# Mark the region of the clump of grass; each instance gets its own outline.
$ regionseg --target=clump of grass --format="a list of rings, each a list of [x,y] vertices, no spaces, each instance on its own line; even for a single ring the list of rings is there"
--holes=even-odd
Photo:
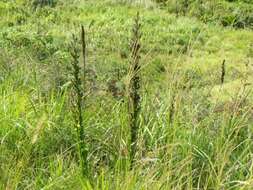
[[[130,80],[128,88],[129,94],[128,92],[128,97],[129,119],[129,125],[131,133],[131,147],[130,154],[131,166],[133,165],[134,159],[136,152],[138,136],[138,132],[139,128],[138,118],[141,107],[140,85],[140,68],[141,70],[140,61],[140,50],[141,46],[140,42],[141,36],[140,28],[141,28],[139,12],[138,12],[135,19],[134,20],[133,31],[132,29],[131,51],[130,63],[129,74]]]
[[[71,65],[72,67],[72,72],[71,74],[73,78],[72,81],[73,86],[72,101],[72,112],[74,117],[75,125],[75,126],[77,130],[78,138],[78,145],[80,160],[80,165],[82,172],[83,175],[87,177],[88,175],[88,163],[87,159],[88,153],[87,147],[85,143],[84,122],[83,113],[84,97],[85,79],[83,83],[82,84],[81,75],[81,68],[79,64],[80,52],[80,51],[78,47],[78,38],[74,35],[73,34],[73,39],[70,46],[70,52],[72,59]],[[84,69],[85,67],[85,53],[86,51],[85,34],[83,26],[81,29],[81,39],[82,47],[83,58]],[[84,74],[85,76],[85,72],[83,72]]]

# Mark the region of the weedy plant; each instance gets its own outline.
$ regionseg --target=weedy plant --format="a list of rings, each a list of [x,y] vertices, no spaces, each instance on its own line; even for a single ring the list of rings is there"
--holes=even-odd
[[[87,177],[88,175],[88,163],[87,159],[88,153],[87,147],[85,143],[84,122],[83,112],[84,100],[85,78],[83,83],[81,77],[81,68],[79,64],[80,52],[79,48],[78,47],[78,39],[74,34],[73,37],[70,47],[70,52],[72,59],[71,65],[72,67],[72,72],[71,74],[73,78],[72,79],[73,88],[72,99],[72,112],[74,117],[75,125],[77,131],[78,137],[78,147],[80,159],[80,165],[82,172],[83,175]],[[86,49],[85,34],[83,26],[81,28],[81,40],[83,57],[83,61],[84,69],[85,67],[86,58],[85,60]],[[84,76],[85,74],[85,69],[84,70]]]
[[[141,45],[140,41],[141,39],[141,35],[140,28],[141,28],[139,12],[138,12],[135,19],[134,18],[134,23],[132,31],[132,37],[130,46],[131,50],[130,62],[129,73],[128,99],[129,125],[131,133],[131,135],[130,144],[131,142],[130,150],[131,148],[130,152],[131,168],[133,164],[136,152],[138,136],[138,132],[139,128],[138,118],[141,107],[140,85],[140,71],[141,67],[140,62],[140,51]]]

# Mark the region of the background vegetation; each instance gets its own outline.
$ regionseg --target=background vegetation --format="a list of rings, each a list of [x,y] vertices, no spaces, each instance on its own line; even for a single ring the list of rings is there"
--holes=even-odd
[[[157,1],[76,0],[72,1],[54,0],[0,0],[0,83],[0,189],[129,189],[253,189],[253,183],[253,129],[252,83],[253,79],[253,5],[250,0],[224,1],[207,0]],[[128,106],[129,72],[131,54],[132,30],[138,10],[140,14],[141,46],[139,52],[141,68],[138,72],[140,88],[138,92],[141,98],[138,119],[138,135],[134,160],[131,168],[131,149]],[[85,99],[81,115],[84,119],[86,161],[88,173],[85,177],[79,166],[80,158],[78,150],[79,141],[73,107],[73,58],[72,49],[81,53],[80,32],[80,25],[85,27],[87,48],[85,69],[80,55],[80,70],[85,71]],[[73,45],[73,33],[77,39]],[[80,80],[84,81],[82,74]]]

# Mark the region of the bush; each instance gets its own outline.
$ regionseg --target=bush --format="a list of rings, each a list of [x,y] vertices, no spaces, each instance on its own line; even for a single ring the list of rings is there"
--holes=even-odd
[[[56,0],[33,0],[32,3],[33,7],[35,8],[42,7],[46,6],[55,7],[55,6],[57,2]]]

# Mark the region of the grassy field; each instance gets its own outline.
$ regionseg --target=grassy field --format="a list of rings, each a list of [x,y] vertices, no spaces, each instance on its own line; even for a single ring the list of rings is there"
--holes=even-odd
[[[0,79],[0,189],[6,190],[19,189],[44,189],[124,190],[189,189],[210,190],[232,189],[249,190],[253,189],[253,29],[253,5],[250,0],[226,1],[204,1],[194,0],[186,6],[184,1],[177,1],[125,0],[33,0],[0,0]],[[141,27],[139,84],[140,110],[136,116],[137,124],[136,151],[132,160],[131,156],[132,141],[129,114],[129,76],[133,51],[130,47],[135,19],[139,11]],[[73,66],[73,50],[81,51],[80,34],[82,24],[86,32],[86,66],[80,68],[86,77],[80,77],[81,83],[85,82],[84,99],[81,104],[85,138],[82,142],[78,136],[80,132],[74,101],[76,96]],[[87,155],[84,160],[80,155],[80,147],[84,143]],[[87,167],[84,176],[81,161]],[[83,61],[81,57],[78,60],[81,66]],[[77,40],[73,41],[72,35],[76,36]]]

